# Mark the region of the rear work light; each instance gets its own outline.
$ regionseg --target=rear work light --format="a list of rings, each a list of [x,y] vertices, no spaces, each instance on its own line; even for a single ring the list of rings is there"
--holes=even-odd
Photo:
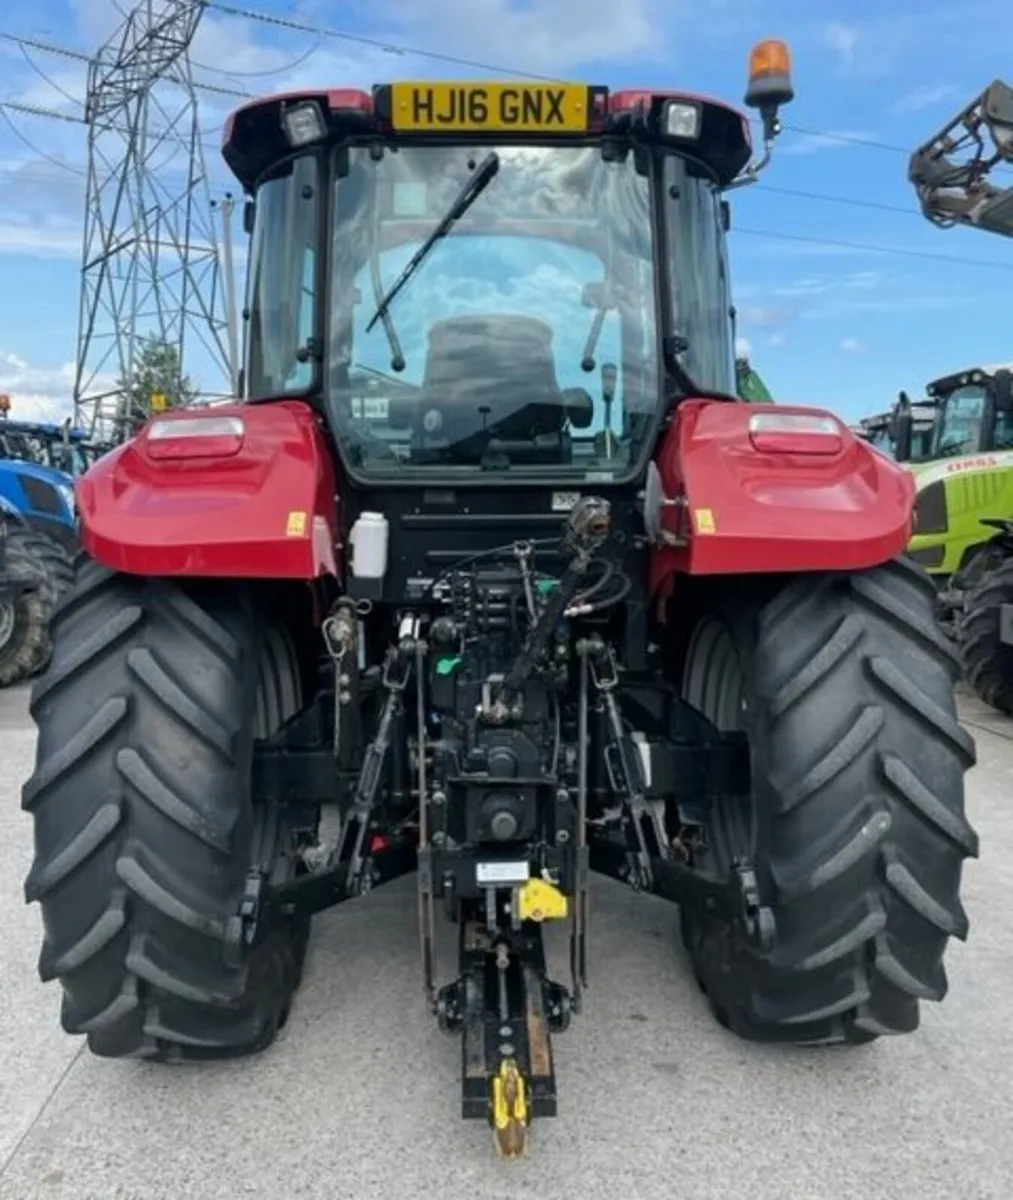
[[[832,456],[840,452],[844,444],[841,425],[834,417],[800,413],[756,413],[749,418],[749,434],[751,443],[756,450],[765,453],[820,455]]]
[[[230,457],[238,453],[243,444],[245,429],[243,419],[233,416],[197,416],[184,418],[155,419],[149,427],[146,440],[148,456],[156,460]]]
[[[284,107],[279,115],[282,127],[292,148],[296,149],[324,139],[327,130],[322,111],[318,103],[314,101],[308,101]]]
[[[688,101],[676,100],[668,103],[665,115],[665,131],[669,137],[685,140],[695,140],[699,137],[701,120],[701,105]]]

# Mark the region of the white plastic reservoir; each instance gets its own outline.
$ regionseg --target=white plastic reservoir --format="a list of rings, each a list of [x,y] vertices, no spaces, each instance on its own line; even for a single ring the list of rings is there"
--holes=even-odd
[[[389,532],[388,520],[383,514],[374,512],[362,512],[352,526],[349,537],[352,554],[351,568],[354,576],[361,579],[382,579],[385,575],[387,563]]]

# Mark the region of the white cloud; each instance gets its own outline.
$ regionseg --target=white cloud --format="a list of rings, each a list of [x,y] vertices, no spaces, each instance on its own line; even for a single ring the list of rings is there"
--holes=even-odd
[[[791,299],[802,299],[842,292],[868,292],[876,289],[882,284],[882,276],[877,272],[869,270],[849,272],[843,276],[814,275],[770,286],[765,290],[769,295]]]
[[[32,367],[15,353],[0,349],[0,392],[11,396],[11,418],[60,420],[73,413],[73,391],[75,376],[75,364],[69,362],[52,369]]]
[[[892,106],[891,111],[899,115],[914,114],[941,104],[945,101],[952,100],[959,96],[959,89],[950,84],[920,86],[915,88],[898,98]]]
[[[751,342],[747,339],[743,337],[737,337],[735,345],[735,353],[737,357],[747,358],[753,353],[753,347]]]
[[[847,66],[851,65],[855,57],[855,53],[861,39],[857,27],[840,22],[835,21],[827,24],[823,30],[823,40],[825,45],[836,54],[842,65]]]
[[[383,14],[402,34],[394,40],[486,62],[508,72],[519,70],[556,75],[599,63],[631,60],[663,62],[670,57],[667,31],[672,28],[671,9],[655,0],[627,0],[622,6],[620,20],[614,0],[585,0],[578,13],[572,0],[388,0]]]
[[[778,306],[762,304],[744,306],[739,308],[739,316],[744,325],[754,328],[768,328],[782,324],[792,316],[792,309],[786,305]]]
[[[0,221],[0,255],[18,254],[35,258],[46,257],[68,258],[80,260],[82,252],[82,238],[80,226],[76,228],[70,225],[62,226],[41,227],[22,222]]]
[[[858,353],[865,349],[864,345],[859,339],[852,337],[847,337],[842,340],[840,344],[840,349],[847,353]]]

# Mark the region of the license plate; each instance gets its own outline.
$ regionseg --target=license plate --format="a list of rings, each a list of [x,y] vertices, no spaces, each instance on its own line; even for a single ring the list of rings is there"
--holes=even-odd
[[[396,83],[391,85],[391,118],[394,129],[399,132],[539,133],[579,134],[587,130],[590,89],[585,85]]]
[[[524,883],[530,879],[530,867],[526,861],[496,861],[476,864],[476,881],[481,886],[505,886]]]

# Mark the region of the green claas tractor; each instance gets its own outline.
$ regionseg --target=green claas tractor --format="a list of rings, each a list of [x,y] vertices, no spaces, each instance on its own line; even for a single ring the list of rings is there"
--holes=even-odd
[[[1002,515],[1013,512],[1013,412],[1006,397],[1010,364],[993,364],[966,369],[935,380],[926,386],[927,401],[912,403],[903,391],[893,411],[864,419],[861,423],[866,440],[913,472],[917,491],[913,533],[908,552],[935,579],[938,589],[937,616],[942,627],[960,648],[968,681],[986,702],[1003,712],[1013,712],[1013,643],[1007,640],[1013,633],[1013,616],[1001,606],[1013,600],[1013,591],[996,606],[995,583],[1006,579],[1003,573],[983,591],[978,586],[983,578],[1004,563],[1013,544],[1013,523]]]
[[[923,461],[909,460],[917,488],[913,537],[909,549],[912,558],[924,566],[939,584],[939,620],[960,647],[967,681],[984,701],[1000,711],[1013,715],[1013,577],[1008,566],[1013,545],[1013,403],[1010,396],[1010,365],[1000,364],[961,371],[929,386],[938,408],[929,450]]]
[[[968,681],[985,701],[1003,712],[1013,712],[1011,643],[1006,640],[1013,628],[991,586],[982,593],[977,587],[983,577],[1004,562],[1013,544],[1013,523],[1000,514],[1013,513],[1013,415],[1006,397],[1009,364],[973,367],[933,381],[926,388],[928,401],[912,403],[904,392],[892,412],[866,418],[860,423],[865,439],[912,471],[917,491],[913,534],[908,553],[934,577],[939,590],[937,616],[945,632],[961,647]]]
[[[77,480],[83,548],[75,585],[52,618],[53,659],[32,692],[38,750],[22,803],[34,823],[35,853],[24,891],[43,911],[40,975],[62,987],[62,1025],[98,1055],[175,1063],[262,1051],[292,1018],[313,914],[414,872],[424,998],[439,1028],[460,1038],[460,1114],[489,1124],[500,1154],[523,1152],[532,1120],[558,1112],[553,1042],[588,1003],[590,872],[679,904],[684,955],[717,1021],[743,1039],[808,1045],[857,1044],[917,1029],[921,1004],[944,998],[946,945],[969,931],[960,893],[964,860],[978,852],[963,796],[975,743],[958,720],[954,655],[933,621],[935,588],[908,557],[914,480],[820,407],[744,402],[737,394],[727,241],[731,194],[767,164],[791,87],[787,46],[772,40],[753,51],[746,102],[757,109],[766,153],[756,162],[744,113],[688,92],[529,82],[394,82],[363,91],[346,86],[254,100],[227,121],[223,155],[246,193],[249,278],[242,385],[236,403],[157,414]],[[542,936],[554,921],[570,951],[550,974]],[[355,1037],[335,1011],[327,1038]]]
[[[1010,364],[968,370],[941,382],[937,392],[942,403],[940,425],[930,458],[942,460],[917,465],[919,497],[912,555],[947,584],[943,592],[943,616],[953,618],[968,680],[982,700],[1013,716],[1013,410],[1010,398]],[[998,236],[1013,237],[1013,188],[992,173],[1013,163],[1013,88],[996,79],[911,156],[908,172],[924,217],[939,228],[969,227]]]

